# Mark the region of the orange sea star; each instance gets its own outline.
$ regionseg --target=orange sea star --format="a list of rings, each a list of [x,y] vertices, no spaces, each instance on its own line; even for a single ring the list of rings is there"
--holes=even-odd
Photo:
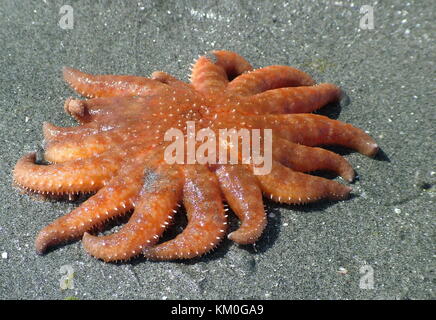
[[[331,83],[315,84],[311,77],[300,70],[286,66],[271,66],[254,70],[244,58],[230,51],[214,51],[210,55],[199,57],[192,68],[191,83],[182,82],[163,72],[154,72],[150,78],[132,76],[92,75],[64,67],[64,79],[80,94],[91,99],[86,100],[68,99],[64,109],[81,124],[76,127],[58,127],[48,123],[44,124],[44,164],[36,160],[36,153],[27,154],[19,160],[14,170],[14,181],[25,190],[51,195],[97,192],[71,213],[59,218],[39,232],[35,244],[38,252],[43,253],[48,247],[81,237],[85,250],[95,257],[108,261],[124,260],[143,254],[148,258],[165,260],[191,258],[206,253],[215,247],[227,232],[226,212],[222,201],[226,201],[241,222],[241,226],[227,237],[240,244],[254,243],[260,236],[266,224],[262,194],[276,201],[293,204],[312,202],[324,198],[339,200],[347,197],[352,189],[338,182],[305,173],[317,170],[331,170],[351,182],[355,173],[345,158],[315,145],[337,144],[354,149],[371,157],[379,150],[374,140],[361,130],[347,124],[311,112],[339,99],[341,90]],[[177,128],[186,134],[188,120],[192,121],[200,128],[210,128],[214,131],[223,128],[271,129],[273,134],[272,149],[272,171],[265,175],[253,175],[254,164],[169,164],[163,157],[167,143],[163,138],[169,128]],[[184,231],[171,240],[158,244],[159,240],[181,203],[186,209],[188,224]],[[119,231],[109,235],[99,236],[89,234],[109,219],[125,214],[133,209],[133,213],[129,220]]]

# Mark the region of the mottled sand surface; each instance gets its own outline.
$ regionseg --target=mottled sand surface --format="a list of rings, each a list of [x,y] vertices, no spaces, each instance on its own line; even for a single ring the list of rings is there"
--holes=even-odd
[[[23,1],[3,0],[0,4],[0,140],[0,299],[92,299],[429,299],[434,298],[435,262],[434,258],[435,132],[434,86],[435,58],[434,26],[436,6],[434,1],[251,1],[158,1],[154,4],[142,1],[108,1],[104,5],[91,1],[71,1],[74,17],[74,29],[62,29],[59,25],[61,6],[69,1]],[[80,241],[56,249],[41,257],[35,253],[33,242],[37,232],[51,221],[75,207],[77,203],[41,201],[20,193],[12,186],[11,171],[19,156],[42,145],[42,121],[66,126],[75,124],[63,111],[63,100],[76,94],[62,82],[60,70],[65,65],[96,73],[148,75],[155,70],[164,70],[186,81],[192,59],[212,49],[227,49],[237,51],[258,67],[274,64],[292,65],[308,72],[319,82],[333,82],[342,87],[349,97],[326,113],[365,129],[380,143],[383,153],[375,160],[350,151],[345,154],[361,178],[352,185],[354,196],[347,201],[306,206],[287,206],[267,202],[269,225],[256,247],[241,247],[226,240],[216,251],[202,258],[186,262],[151,262],[141,259],[122,264],[106,264],[84,253]],[[374,4],[374,30],[360,29],[361,5]],[[60,280],[69,265],[74,272],[72,289],[60,290]],[[363,289],[359,284],[371,285],[371,271],[373,276],[373,289]]]

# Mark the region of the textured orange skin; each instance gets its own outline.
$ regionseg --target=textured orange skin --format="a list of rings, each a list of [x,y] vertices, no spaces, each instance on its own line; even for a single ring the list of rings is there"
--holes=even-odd
[[[141,169],[144,169],[146,164],[145,157],[148,151],[144,150],[137,153],[137,155],[127,160],[125,164],[118,174],[114,176],[110,182],[80,206],[68,214],[61,217],[40,231],[35,242],[37,252],[42,253],[49,247],[65,241],[80,238],[87,231],[102,224],[109,219],[115,218],[135,208],[137,201],[137,197],[141,189],[143,176]]]
[[[111,75],[92,75],[84,73],[78,70],[67,67],[64,67],[63,74],[65,81],[79,93],[82,95],[90,98],[99,97],[135,96],[144,96],[150,93],[151,91],[163,86],[159,82],[149,79],[141,77],[125,75],[119,75],[115,76]]]
[[[350,164],[342,157],[330,151],[314,147],[323,144],[337,144],[352,148],[371,157],[379,150],[374,140],[361,130],[345,123],[309,113],[340,97],[340,89],[332,84],[316,84],[311,77],[298,69],[285,66],[271,66],[253,71],[251,66],[244,58],[231,51],[215,51],[199,58],[192,68],[191,83],[186,83],[160,71],[154,72],[150,78],[131,76],[91,75],[69,68],[64,68],[64,78],[77,92],[92,99],[87,100],[67,99],[64,110],[79,122],[81,126],[64,128],[47,123],[43,126],[45,142],[45,158],[49,165],[35,164],[36,154],[26,155],[18,161],[13,173],[15,182],[26,190],[48,194],[71,194],[81,192],[98,192],[79,207],[41,230],[35,242],[36,250],[41,254],[50,247],[63,242],[83,237],[83,246],[90,254],[105,261],[125,260],[144,253],[147,258],[162,260],[185,259],[201,255],[216,247],[227,232],[223,201],[227,202],[241,222],[240,228],[228,235],[230,239],[241,244],[255,243],[261,235],[267,222],[263,206],[262,193],[275,201],[289,203],[304,203],[327,199],[339,200],[347,197],[352,189],[335,181],[302,173],[317,170],[331,170],[351,182],[355,174]],[[171,128],[177,128],[186,133],[188,121],[194,121],[197,129],[209,127],[216,132],[221,128],[273,129],[272,155],[274,159],[271,174],[254,176],[252,165],[168,165],[163,158],[163,151],[169,142],[164,142],[164,133]],[[174,239],[158,244],[159,238],[168,226],[180,202],[184,204],[188,217],[188,224],[185,230]],[[89,233],[110,219],[124,214],[133,209],[129,222],[117,232],[110,235],[96,236]]]
[[[140,253],[146,246],[150,246],[156,243],[168,224],[172,217],[176,207],[182,196],[183,180],[178,171],[178,169],[161,163],[158,165],[147,166],[147,171],[149,176],[153,176],[152,181],[144,185],[141,190],[136,201],[135,210],[128,223],[123,226],[121,230],[114,234],[98,237],[85,233],[83,239],[83,246],[90,254],[105,261],[122,260],[128,259]]]
[[[277,88],[287,87],[310,86],[315,84],[314,80],[307,74],[297,69],[287,66],[269,66],[242,75],[230,83],[227,89],[231,92],[239,95],[246,96],[264,92],[265,91]]]
[[[198,256],[214,248],[225,233],[227,224],[219,186],[216,176],[205,166],[199,165],[186,165],[184,168],[184,175],[185,181],[183,191],[183,203],[186,209],[188,220],[188,224],[185,230],[173,239],[158,245],[150,247],[146,247],[143,251],[146,257],[156,260],[186,259]]]
[[[262,191],[256,178],[250,173],[249,169],[242,165],[220,165],[215,172],[218,178],[223,194],[229,205],[237,216],[241,221],[241,226],[235,231],[229,234],[228,238],[240,244],[247,244],[254,243],[261,235],[267,223],[262,197]]]

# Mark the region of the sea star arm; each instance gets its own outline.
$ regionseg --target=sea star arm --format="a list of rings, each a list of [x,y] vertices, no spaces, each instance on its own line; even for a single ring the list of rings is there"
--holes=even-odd
[[[174,118],[185,110],[168,104],[168,101],[160,100],[160,97],[154,96],[141,97],[141,96],[125,96],[123,97],[113,97],[95,98],[86,100],[72,99],[67,99],[64,107],[67,113],[75,118],[81,124],[93,122],[97,122],[101,128],[107,131],[109,127],[114,127],[120,123],[120,118],[122,118],[124,123],[129,122],[148,121],[160,119],[164,122],[169,118]]]
[[[255,242],[261,235],[267,223],[262,197],[262,193],[257,180],[248,169],[241,165],[220,165],[215,172],[219,180],[221,189],[226,200],[234,212],[241,221],[240,227],[235,231],[229,234],[228,238],[240,244],[250,244]]]
[[[231,93],[246,96],[257,94],[269,90],[284,87],[309,86],[314,85],[314,80],[309,75],[302,71],[288,66],[270,66],[252,71],[251,72],[242,74],[230,82],[227,87],[227,91]]]
[[[82,136],[77,134],[73,136],[70,135],[57,138],[47,142],[44,147],[44,157],[47,161],[56,163],[89,158],[110,150],[113,146],[117,145],[117,142],[122,143],[126,141],[124,137],[128,138],[129,134],[125,136],[118,134],[119,130],[112,130],[111,134],[108,132],[99,132],[95,134]]]
[[[312,114],[289,114],[284,115],[276,115],[248,116],[244,117],[244,121],[240,120],[240,122],[246,122],[250,128],[259,128],[263,129],[268,128],[272,129],[274,134],[285,138],[293,142],[309,146],[326,145],[339,145],[353,149],[367,156],[373,156],[378,152],[378,147],[375,141],[367,134],[362,130],[351,125],[337,120],[333,120],[324,116]]]
[[[289,87],[270,90],[245,98],[247,99],[242,108],[239,108],[238,111],[243,112],[247,112],[257,114],[271,114],[294,113],[309,113],[318,109],[331,102],[337,101],[340,97],[341,91],[337,86],[329,83],[318,84],[318,85],[311,86]]]
[[[106,131],[110,135],[118,136],[125,133],[128,135],[130,131],[127,127],[130,125],[136,125],[140,123],[150,128],[153,124],[149,121],[144,121],[140,122],[137,120],[129,120],[121,122],[115,118],[112,123],[104,122],[88,122],[78,126],[62,127],[54,125],[48,122],[43,122],[43,127],[44,143],[46,150],[60,146],[63,144],[67,144],[71,141],[80,140],[85,149],[89,147],[85,144],[94,144],[93,138],[84,138],[86,137],[95,135],[97,138],[101,135],[106,135]],[[74,155],[67,155],[62,159],[46,160],[53,162],[59,162],[74,159]],[[88,152],[85,154],[93,154]],[[117,130],[121,131],[123,132],[118,132]]]
[[[145,165],[143,161],[143,156],[138,156],[125,165],[118,173],[108,184],[87,200],[80,206],[68,214],[57,219],[39,232],[35,242],[35,246],[38,253],[43,253],[49,247],[68,241],[80,238],[84,233],[102,224],[108,220],[124,214],[134,208],[136,199],[141,189],[143,176],[142,171]]]
[[[351,191],[351,188],[334,181],[319,177],[293,171],[292,169],[286,167],[275,161],[273,161],[271,173],[264,175],[255,175],[260,183],[261,188],[265,195],[276,201],[291,204],[299,204],[313,202],[321,199],[340,200],[346,198]]]
[[[215,64],[211,61],[205,56],[200,56],[193,66],[191,74],[191,82],[195,89],[196,90],[203,93],[216,93],[220,92],[224,90],[228,83],[228,79],[225,70],[221,67]]]
[[[227,75],[227,78],[230,80],[244,73],[252,70],[253,68],[249,62],[244,58],[238,54],[234,52],[225,50],[215,50],[211,52],[215,59],[214,63],[224,69]]]
[[[91,98],[97,97],[128,96],[135,95],[142,96],[147,95],[154,90],[164,88],[164,84],[158,81],[143,77],[124,75],[96,75],[88,74],[72,68],[64,67],[63,74],[65,80],[75,91],[84,96]]]
[[[92,157],[107,151],[116,146],[123,145],[129,143],[141,143],[144,147],[148,147],[156,143],[161,138],[162,134],[167,126],[159,125],[154,119],[149,121],[134,121],[130,123],[141,124],[141,127],[130,125],[129,122],[124,122],[122,127],[114,128],[107,131],[100,131],[95,134],[87,135],[83,135],[78,134],[59,137],[46,143],[44,147],[45,152],[44,156],[47,161],[54,162],[62,162]],[[156,129],[158,125],[161,129]]]
[[[272,152],[273,158],[283,164],[297,171],[308,172],[320,170],[328,170],[336,173],[349,182],[353,181],[354,177],[354,170],[346,159],[335,153],[321,148],[309,147],[291,142],[285,139],[275,136],[273,137]]]
[[[96,121],[105,124],[119,121],[120,116],[127,120],[134,118],[149,119],[164,110],[162,106],[148,105],[151,99],[147,97],[135,96],[128,96],[126,97],[113,97],[95,98],[87,100],[71,99],[67,99],[64,106],[66,112],[73,117],[80,123],[87,123],[92,121]]]
[[[297,171],[308,172],[320,170],[325,170],[334,172],[346,180],[351,182],[354,178],[354,171],[352,167],[345,158],[335,153],[322,148],[313,147],[293,142],[277,134],[273,134],[272,140],[271,149],[266,151],[262,133],[259,145],[260,150],[263,155],[267,152],[272,152],[273,159]],[[282,135],[291,139],[291,137],[286,130],[289,130],[288,124],[278,124],[271,121],[264,124],[254,121],[248,117],[240,118],[239,127],[254,128],[273,128],[273,131],[276,132],[282,129],[286,132]],[[229,122],[227,116],[213,123],[213,127],[217,133],[222,128],[239,128],[233,120]],[[242,151],[244,146],[240,138],[236,146],[226,145],[230,148],[238,148],[234,151],[237,152],[239,161],[242,161]],[[255,117],[258,120],[264,117]],[[308,130],[312,130],[310,127]]]
[[[47,144],[56,141],[62,140],[66,141],[74,137],[90,135],[95,134],[102,131],[101,125],[97,123],[87,123],[79,126],[63,127],[57,126],[53,124],[48,122],[43,122],[43,130],[44,142]]]
[[[110,180],[111,176],[116,173],[119,168],[119,163],[114,158],[96,157],[80,160],[75,160],[61,163],[46,165],[35,164],[36,154],[31,153],[22,157],[17,163],[13,171],[14,180],[19,186],[33,192],[52,194],[60,194],[84,192],[93,192],[99,189]]]
[[[185,182],[183,190],[183,201],[186,209],[188,220],[188,224],[184,231],[173,239],[158,245],[144,248],[143,252],[146,257],[151,259],[158,260],[186,259],[201,255],[213,249],[219,242],[225,234],[227,224],[221,194],[216,176],[206,167],[201,165],[188,165],[184,167],[185,177]]]
[[[144,176],[144,185],[141,191],[140,197],[134,211],[127,224],[122,227],[119,231],[113,234],[105,236],[95,236],[85,233],[82,240],[84,249],[93,256],[105,261],[126,260],[138,255],[145,246],[150,246],[157,242],[160,236],[165,230],[175,211],[175,209],[182,195],[183,180],[176,169],[165,166],[161,166],[157,169],[152,169],[146,168]]]
[[[252,70],[252,66],[242,57],[234,52],[222,50],[220,51],[213,51],[207,56],[203,56],[199,57],[193,66],[191,76],[191,83],[197,91],[205,93],[216,93],[224,90],[228,84],[229,80],[240,75],[245,72]]]

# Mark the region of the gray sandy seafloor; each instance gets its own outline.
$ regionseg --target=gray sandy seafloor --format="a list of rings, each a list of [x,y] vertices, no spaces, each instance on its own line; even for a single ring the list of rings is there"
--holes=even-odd
[[[3,0],[0,5],[1,72],[0,101],[0,299],[229,299],[434,299],[435,164],[434,99],[435,44],[432,23],[435,19],[436,5],[434,1],[254,1],[138,1],[114,2],[72,1],[74,24],[72,30],[59,27],[61,1],[21,1]],[[213,252],[199,259],[183,262],[153,262],[137,259],[129,263],[109,264],[96,260],[84,252],[79,241],[58,248],[43,256],[35,254],[33,242],[38,231],[57,217],[72,210],[78,204],[59,201],[41,201],[22,194],[12,186],[11,171],[19,157],[41,145],[43,120],[66,127],[75,124],[63,111],[63,101],[70,96],[77,96],[62,81],[60,70],[65,65],[96,73],[131,74],[148,76],[155,70],[165,71],[187,81],[190,63],[199,55],[213,49],[226,49],[235,51],[247,58],[256,68],[274,64],[290,65],[305,70],[319,82],[332,82],[343,88],[350,100],[342,103],[338,119],[367,130],[378,142],[385,155],[373,160],[352,151],[345,155],[360,176],[352,186],[354,195],[350,200],[306,206],[288,206],[267,202],[269,224],[257,246],[242,247],[226,240]],[[372,4],[374,9],[374,30],[360,29],[361,5]],[[71,267],[74,288],[62,290],[59,283]],[[361,289],[371,275],[373,271],[373,289]]]

